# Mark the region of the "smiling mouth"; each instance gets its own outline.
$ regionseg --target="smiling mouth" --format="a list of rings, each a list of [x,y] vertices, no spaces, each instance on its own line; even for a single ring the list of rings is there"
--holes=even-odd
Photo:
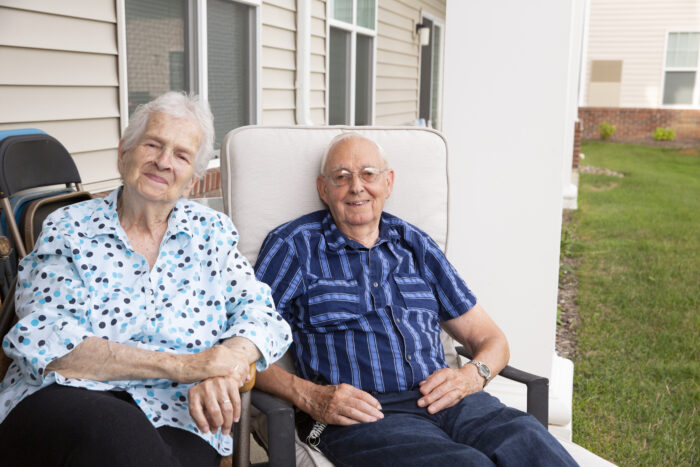
[[[145,176],[151,180],[157,183],[165,184],[167,185],[168,184],[167,180],[161,177],[154,174],[152,174],[146,173]]]
[[[347,202],[346,204],[352,207],[357,207],[362,206],[368,203],[368,201],[355,201],[351,202]]]

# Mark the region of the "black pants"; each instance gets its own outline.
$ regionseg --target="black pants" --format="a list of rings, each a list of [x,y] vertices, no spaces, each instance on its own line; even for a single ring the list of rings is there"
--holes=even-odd
[[[166,427],[155,428],[127,393],[94,391],[53,384],[29,396],[14,408],[0,426],[0,463],[4,466],[169,466],[219,466],[220,456],[206,441],[194,434],[181,429]]]

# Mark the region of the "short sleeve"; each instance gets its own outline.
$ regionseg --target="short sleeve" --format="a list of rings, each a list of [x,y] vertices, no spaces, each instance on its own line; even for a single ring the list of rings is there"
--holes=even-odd
[[[477,299],[438,246],[427,234],[423,234],[424,258],[423,265],[424,269],[423,273],[431,282],[440,306],[440,321],[446,321],[456,318],[467,312],[477,303]]]
[[[302,273],[296,251],[291,244],[273,232],[268,235],[261,248],[255,268],[257,278],[271,287],[272,295],[278,311],[288,323],[293,323],[292,307],[294,299],[304,293],[304,284],[302,278]]]
[[[289,326],[275,309],[269,287],[256,279],[253,269],[245,258],[237,249],[238,235],[229,219],[222,215],[224,242],[226,246],[222,268],[223,286],[225,290],[228,328],[222,336],[222,340],[238,336],[246,338],[255,344],[263,356],[256,363],[257,371],[263,371],[273,362],[279,359],[291,344],[291,332]]]
[[[93,335],[89,330],[87,304],[89,300],[89,294],[72,260],[75,249],[71,247],[61,228],[62,221],[57,215],[48,219],[38,240],[36,249],[23,259],[18,266],[18,280],[16,294],[16,310],[19,320],[6,336],[3,342],[3,348],[6,354],[15,361],[27,376],[28,383],[39,385],[43,382],[46,366],[52,361],[68,353],[86,338]]]

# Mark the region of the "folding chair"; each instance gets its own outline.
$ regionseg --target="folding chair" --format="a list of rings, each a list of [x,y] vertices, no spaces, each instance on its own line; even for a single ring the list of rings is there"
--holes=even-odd
[[[0,335],[4,336],[14,320],[14,283],[18,261],[33,249],[34,243],[40,232],[43,221],[48,214],[60,207],[92,198],[91,194],[82,189],[81,180],[73,159],[63,145],[54,138],[40,130],[30,128],[26,129],[0,131],[0,198],[2,234],[8,237],[9,248],[0,251],[0,278],[3,303],[0,312]]]

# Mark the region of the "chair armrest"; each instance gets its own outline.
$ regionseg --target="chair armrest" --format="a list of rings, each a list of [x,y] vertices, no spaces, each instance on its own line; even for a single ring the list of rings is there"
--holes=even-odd
[[[291,404],[276,397],[257,389],[251,390],[252,400],[252,405],[267,417],[268,453],[270,467],[296,467],[294,409]]]
[[[499,374],[506,378],[526,385],[527,389],[527,413],[531,414],[547,428],[548,424],[548,400],[549,382],[548,378],[532,374],[507,365]],[[471,360],[472,357],[463,346],[457,346],[456,349],[458,354]]]

